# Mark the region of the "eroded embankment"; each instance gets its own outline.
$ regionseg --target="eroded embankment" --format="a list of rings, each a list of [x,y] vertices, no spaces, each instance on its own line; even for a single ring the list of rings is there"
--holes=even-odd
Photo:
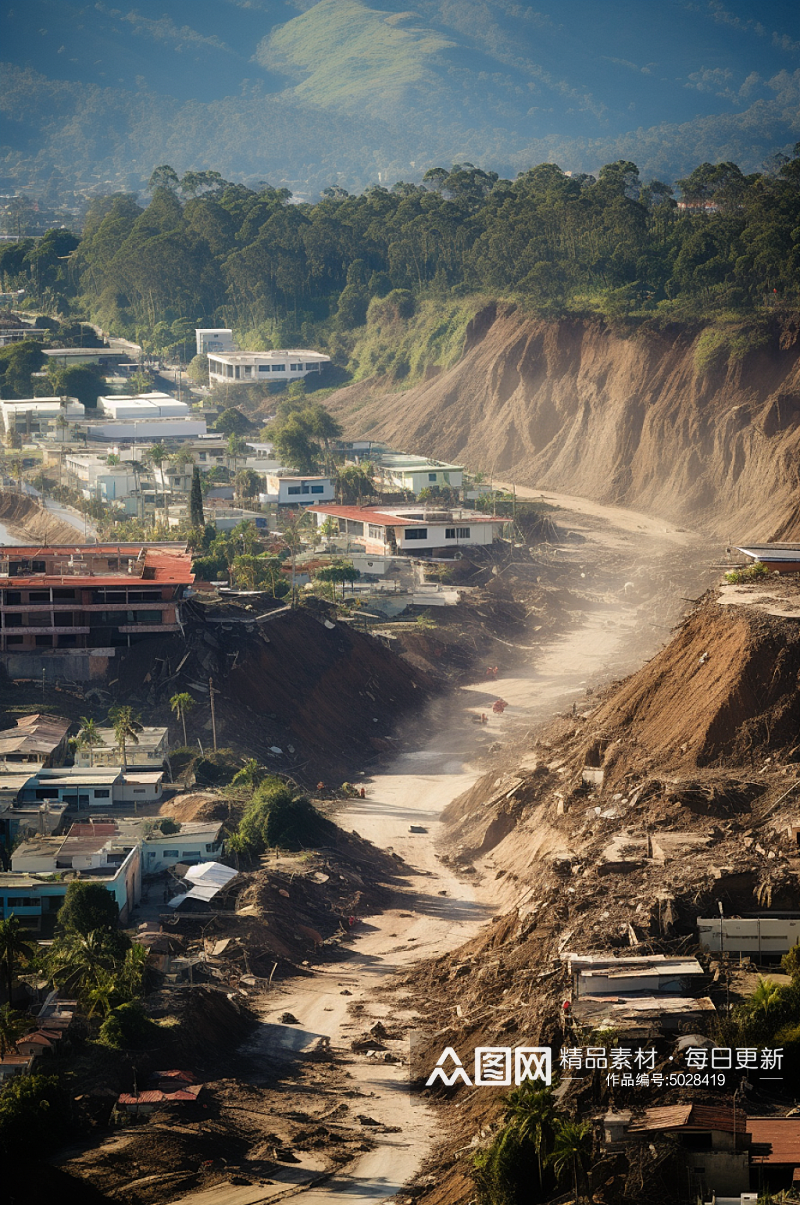
[[[488,305],[469,324],[462,358],[455,366],[404,392],[387,380],[366,380],[336,393],[329,404],[349,435],[384,440],[394,447],[456,461],[521,485],[533,485],[647,511],[727,538],[790,538],[800,532],[800,325],[795,319],[777,320],[750,342],[751,349],[734,357],[721,343],[716,355],[707,354],[708,335],[682,327],[636,333],[616,331],[600,321],[566,319],[552,323],[524,317],[513,306]]]
[[[63,543],[72,545],[85,542],[73,526],[44,509],[36,499],[26,495],[8,492],[0,492],[0,521],[11,529],[16,537],[35,541],[45,541],[49,544]]]

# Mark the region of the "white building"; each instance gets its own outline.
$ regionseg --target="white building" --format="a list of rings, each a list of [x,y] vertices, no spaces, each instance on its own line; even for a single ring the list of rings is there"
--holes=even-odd
[[[64,469],[74,477],[77,486],[85,497],[108,502],[128,498],[138,487],[137,477],[129,465],[109,465],[107,455],[69,452],[64,456]]]
[[[448,486],[460,490],[463,485],[463,466],[450,464],[422,457],[410,455],[388,453],[380,456],[379,465],[390,482],[398,488],[412,492],[417,496],[424,488]]]
[[[59,427],[57,420],[61,417],[69,423],[84,419],[85,407],[74,398],[67,398],[64,405],[61,398],[56,396],[14,400],[0,400],[0,408],[6,433],[16,432],[22,435],[42,435],[53,429],[59,434],[63,433],[63,427]]]
[[[318,525],[322,526],[329,518],[338,524],[339,534],[347,536],[351,542],[368,553],[382,555],[399,553],[412,556],[449,555],[461,546],[474,545],[487,545],[500,538],[509,520],[491,516],[478,515],[473,511],[461,509],[437,510],[422,508],[389,508],[346,506],[319,504],[308,508],[318,515]]]
[[[188,439],[197,438],[206,434],[207,426],[205,419],[192,417],[175,417],[171,418],[147,417],[117,420],[101,415],[97,418],[87,418],[84,428],[89,439],[110,443],[138,441],[161,442],[168,439]]]
[[[228,352],[236,350],[236,345],[233,338],[233,331],[229,328],[196,328],[196,351],[198,355],[208,354],[214,352]]]
[[[145,419],[184,418],[190,416],[191,408],[187,403],[173,398],[168,394],[158,391],[152,391],[138,395],[111,395],[98,397],[98,410],[115,421]]]
[[[754,956],[757,962],[768,955],[778,959],[800,942],[800,913],[765,913],[760,915],[745,917],[724,917],[698,918],[697,923],[699,944],[712,953],[726,953],[736,956],[743,954]]]
[[[39,803],[48,800],[71,804],[80,808],[100,808],[107,809],[116,804],[132,804],[159,801],[162,795],[164,772],[160,770],[122,768],[119,764],[115,766],[87,768],[79,766],[41,769],[31,776],[20,793],[21,802]]]
[[[313,475],[307,476],[267,473],[266,478],[267,491],[258,498],[263,503],[276,503],[280,506],[306,506],[312,503],[324,503],[333,501],[335,497],[335,486],[333,480],[329,477]]]
[[[126,740],[126,755],[129,767],[146,768],[160,770],[168,754],[168,727],[145,727],[137,732],[138,744]],[[86,767],[96,767],[119,766],[121,761],[120,748],[113,728],[100,728],[96,731],[100,742],[93,746],[91,750],[87,747],[76,749],[74,760],[75,766]]]
[[[247,352],[240,351],[209,354],[209,379],[211,383],[278,383],[305,378],[308,374],[319,373],[325,364],[330,363],[330,357],[318,352],[302,349]]]

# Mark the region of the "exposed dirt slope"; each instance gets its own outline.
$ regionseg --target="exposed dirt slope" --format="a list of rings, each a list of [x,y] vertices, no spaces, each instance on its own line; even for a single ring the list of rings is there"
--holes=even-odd
[[[402,393],[391,382],[370,380],[339,391],[329,403],[350,437],[367,436],[406,450],[451,459],[521,485],[535,485],[647,511],[728,538],[790,538],[800,532],[800,366],[800,329],[796,322],[774,323],[765,342],[739,359],[721,357],[705,374],[696,369],[698,333],[684,329],[624,335],[598,321],[564,320],[555,324],[523,317],[511,307],[488,306],[469,325],[463,358],[454,367]]]
[[[75,544],[84,542],[76,528],[46,510],[32,497],[9,492],[0,492],[0,520],[14,531],[20,539],[42,540],[50,544],[58,543]]]

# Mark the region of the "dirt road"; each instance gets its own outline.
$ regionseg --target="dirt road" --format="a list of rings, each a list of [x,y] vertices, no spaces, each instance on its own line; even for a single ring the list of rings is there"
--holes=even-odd
[[[592,566],[612,548],[618,561],[619,586],[609,593],[607,572],[603,593],[576,618],[574,629],[532,652],[521,643],[516,674],[463,689],[453,701],[448,722],[417,750],[404,753],[368,783],[367,799],[350,801],[337,816],[339,823],[402,857],[415,871],[393,909],[355,927],[352,957],[343,965],[322,967],[312,979],[286,985],[268,1000],[261,1029],[246,1051],[254,1070],[323,1041],[347,1067],[353,1089],[346,1101],[351,1124],[363,1114],[379,1124],[364,1127],[375,1145],[344,1170],[320,1180],[312,1168],[292,1171],[293,1182],[246,1189],[225,1186],[185,1199],[193,1205],[251,1205],[285,1195],[301,1195],[305,1205],[329,1205],[338,1198],[354,1196],[364,1205],[390,1198],[416,1173],[435,1141],[433,1114],[406,1090],[407,1066],[352,1053],[349,1044],[377,1018],[414,1023],[413,1012],[387,1015],[389,1005],[373,991],[417,960],[446,953],[474,935],[494,911],[490,885],[482,889],[439,862],[435,850],[443,808],[467,789],[485,768],[480,759],[494,747],[516,745],[531,727],[570,706],[589,688],[628,671],[656,649],[664,634],[664,608],[656,590],[646,594],[659,607],[658,622],[640,590],[626,591],[625,576],[645,573],[652,582],[674,576],[676,544],[692,549],[697,565],[705,561],[699,539],[640,516],[587,503],[585,515],[571,510],[567,520],[584,534],[586,542],[576,549],[563,549],[563,560],[590,579]],[[384,1042],[403,1061],[408,1057],[404,1042]],[[498,716],[490,708],[499,695],[510,705]],[[293,1013],[300,1025],[280,1024],[284,1011]],[[488,717],[485,725],[474,722],[481,712]]]

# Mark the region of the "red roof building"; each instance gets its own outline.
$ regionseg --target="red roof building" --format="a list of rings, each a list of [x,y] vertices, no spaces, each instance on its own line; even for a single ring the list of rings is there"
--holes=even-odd
[[[412,556],[452,555],[461,545],[492,544],[494,539],[501,537],[509,520],[502,517],[483,515],[461,507],[445,508],[410,506],[394,508],[347,506],[324,503],[307,507],[308,511],[317,515],[320,526],[331,519],[337,526],[339,535],[348,535],[354,545],[368,553],[380,555],[399,553]]]
[[[189,551],[177,543],[157,544],[117,544],[37,546],[9,546],[0,548],[0,659],[15,677],[24,674],[25,662],[19,662],[19,655],[32,654],[53,663],[55,677],[83,678],[101,673],[118,647],[128,647],[147,637],[180,630],[180,600],[194,581]]]

